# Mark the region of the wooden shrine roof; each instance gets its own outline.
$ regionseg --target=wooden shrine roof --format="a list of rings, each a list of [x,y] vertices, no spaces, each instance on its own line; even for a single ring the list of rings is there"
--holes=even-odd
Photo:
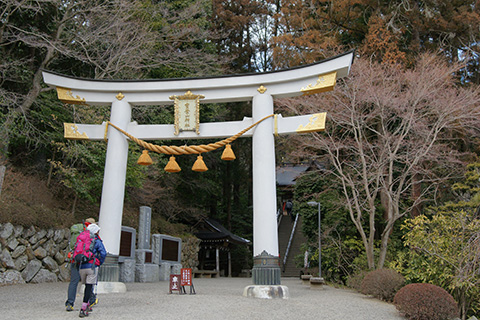
[[[210,218],[206,218],[201,225],[198,232],[194,235],[203,241],[210,242],[216,242],[240,244],[247,244],[251,243],[251,241],[234,234],[228,230],[216,220]]]

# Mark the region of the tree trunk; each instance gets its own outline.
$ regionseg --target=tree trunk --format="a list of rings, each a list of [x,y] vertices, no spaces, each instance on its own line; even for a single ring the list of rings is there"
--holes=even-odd
[[[379,255],[379,259],[377,263],[377,269],[381,269],[383,268],[385,263],[388,246],[390,235],[393,229],[393,223],[388,222],[386,227],[382,234],[381,239],[381,243]]]
[[[367,259],[368,268],[371,270],[375,269],[374,248],[374,242],[368,240],[364,230],[360,223],[356,221],[353,221],[357,229],[361,236],[364,246]]]
[[[78,202],[78,196],[75,192],[74,202],[73,200],[72,210],[71,212],[73,216],[75,215],[77,200]]]
[[[369,242],[367,245],[366,250],[368,267],[370,270],[374,270],[375,268],[375,263],[374,248],[374,244],[373,242]]]
[[[46,68],[55,56],[55,51],[54,47],[48,47],[45,55],[34,75],[32,82],[32,86],[25,98],[25,99],[21,105],[15,109],[15,112],[21,112],[25,115],[39,95],[41,91],[41,86],[43,79],[42,70]],[[63,24],[58,27],[56,34],[56,39],[59,39],[63,32],[64,26]]]
[[[412,178],[412,199],[415,203],[419,198],[421,194],[421,183],[419,182],[420,178],[420,174],[414,174]],[[412,208],[411,213],[411,217],[413,218],[419,216],[421,213],[421,204],[415,204]]]
[[[457,295],[456,299],[458,303],[458,307],[460,312],[460,316],[462,320],[466,320],[467,312],[466,314],[467,308],[467,303],[466,299],[465,290],[460,288],[458,288],[456,289]]]
[[[380,191],[380,196],[381,204],[384,210],[384,212],[383,217],[386,222],[388,219],[388,212],[390,203],[389,202],[389,198],[387,192],[383,187]]]
[[[375,231],[374,223],[372,226],[372,220],[370,216],[370,232],[368,237],[362,225],[362,215],[360,214],[361,210],[357,205],[355,209],[349,204],[348,206],[351,220],[354,224],[362,239],[367,259],[368,268],[372,270],[375,269],[374,243],[374,239],[373,235]],[[358,213],[356,217],[354,210]],[[345,183],[344,186],[345,188]],[[349,193],[344,193],[347,194]]]
[[[382,205],[384,209],[383,219],[385,223],[383,230],[379,230],[381,240],[380,248],[379,257],[376,268],[379,269],[383,269],[385,261],[387,252],[388,244],[390,236],[393,230],[393,219],[394,215],[392,202],[390,197],[388,196],[388,192],[382,188],[380,192],[380,196]]]
[[[6,170],[6,167],[3,165],[1,165],[0,168],[0,195],[1,197],[2,188],[5,174]]]
[[[55,151],[52,156],[52,161],[50,163],[49,171],[48,175],[47,182],[46,186],[49,187],[51,182],[51,179],[53,171],[53,163],[55,159]]]

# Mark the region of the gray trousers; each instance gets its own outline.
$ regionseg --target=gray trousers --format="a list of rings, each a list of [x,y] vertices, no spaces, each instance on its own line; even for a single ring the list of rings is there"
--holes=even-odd
[[[69,304],[73,306],[74,305],[77,291],[77,288],[80,281],[81,280],[79,270],[75,265],[74,263],[71,263],[71,277],[70,282],[68,287],[67,300],[65,303],[65,305]],[[94,286],[92,286],[92,292],[90,301],[93,302],[96,298],[94,292]]]
[[[79,271],[73,262],[70,264],[71,272],[71,277],[70,282],[68,288],[68,295],[67,300],[65,304],[69,304],[73,306],[75,301],[78,284],[80,281],[80,276]]]

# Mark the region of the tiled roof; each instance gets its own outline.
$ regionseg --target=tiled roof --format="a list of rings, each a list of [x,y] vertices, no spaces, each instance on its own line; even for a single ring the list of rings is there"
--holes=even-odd
[[[296,178],[309,169],[310,165],[297,165],[293,166],[287,166],[277,167],[276,172],[276,180],[278,185],[281,186],[290,186],[295,185],[296,181],[295,182]]]
[[[198,238],[205,241],[214,240],[222,240],[238,244],[246,244],[250,243],[250,241],[234,234],[228,230],[216,220],[207,217],[204,221],[206,226],[209,230],[203,230],[194,234],[198,237]]]

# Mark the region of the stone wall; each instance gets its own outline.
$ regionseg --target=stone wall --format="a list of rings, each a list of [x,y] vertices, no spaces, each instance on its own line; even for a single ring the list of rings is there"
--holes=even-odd
[[[22,226],[15,226],[10,223],[0,224],[0,286],[15,284],[65,281],[69,280],[70,273],[69,264],[65,263],[65,259],[70,235],[69,229],[50,229],[46,230],[33,227],[25,228]]]
[[[0,286],[29,283],[35,283],[65,281],[70,281],[70,264],[65,262],[68,251],[68,245],[70,236],[70,232],[68,228],[62,229],[42,229],[33,227],[27,228],[20,226],[15,226],[10,223],[0,224]],[[193,236],[182,238],[182,257],[181,259],[183,267],[195,269],[198,264],[198,255],[200,240]],[[168,273],[172,267],[169,263]]]
[[[194,270],[196,269],[199,263],[198,257],[198,253],[200,249],[201,240],[193,236],[186,237],[182,237],[182,242],[181,263],[184,268],[191,268]]]

